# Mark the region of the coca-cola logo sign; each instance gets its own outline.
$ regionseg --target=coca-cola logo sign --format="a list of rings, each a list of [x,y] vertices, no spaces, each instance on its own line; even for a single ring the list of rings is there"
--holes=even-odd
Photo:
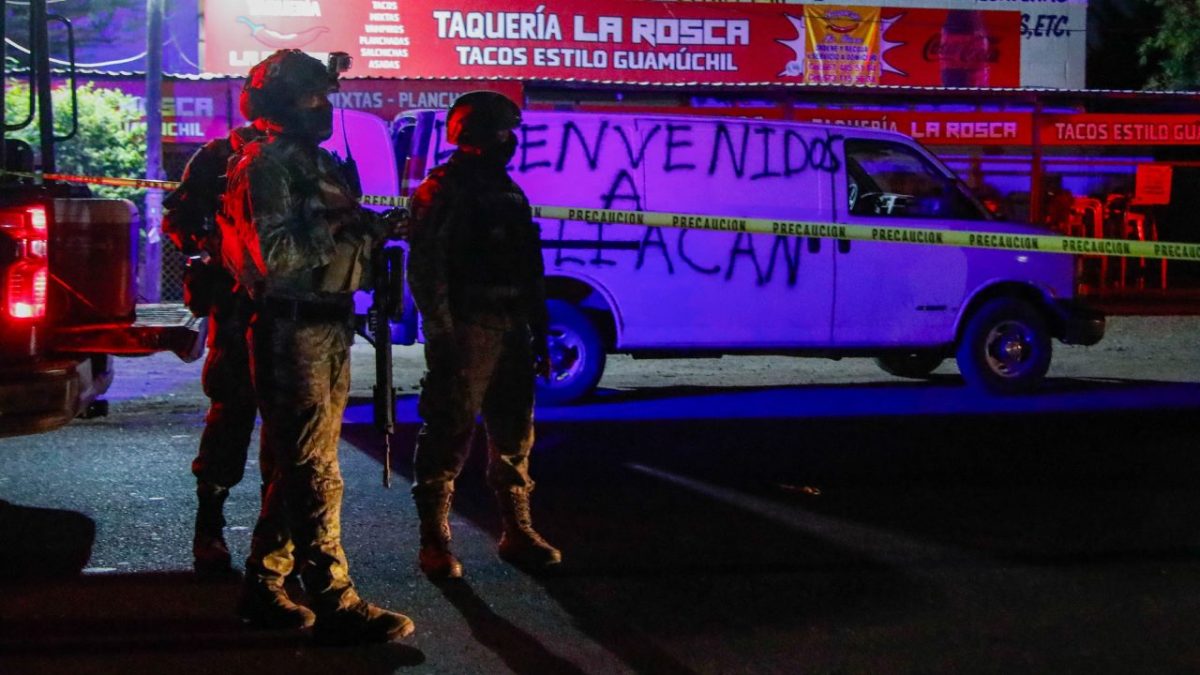
[[[955,34],[947,35],[935,34],[928,39],[923,50],[923,57],[926,62],[935,63],[958,63],[966,66],[990,64],[999,62],[1001,38],[986,34]]]

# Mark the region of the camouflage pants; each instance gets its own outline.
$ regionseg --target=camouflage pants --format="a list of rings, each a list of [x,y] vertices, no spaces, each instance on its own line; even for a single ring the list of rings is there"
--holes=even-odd
[[[533,488],[529,471],[529,457],[534,441],[533,410],[533,389],[534,377],[529,332],[523,328],[498,330],[458,321],[454,335],[427,340],[425,348],[427,369],[419,402],[419,412],[424,422],[418,436],[414,461],[414,496],[452,490],[467,458],[477,416],[482,413],[488,440],[487,483],[498,492],[513,487]]]
[[[248,449],[258,409],[251,381],[250,361],[246,317],[239,315],[231,297],[210,313],[208,351],[202,373],[202,384],[205,395],[211,400],[197,457],[192,461],[192,471],[198,481],[227,490],[240,482],[244,473]],[[262,462],[264,483],[268,463]]]
[[[247,576],[268,586],[279,584],[292,568],[292,550],[307,592],[321,606],[336,605],[352,593],[347,561],[340,542],[340,517],[343,489],[337,454],[342,419],[348,397],[350,373],[349,349],[353,336],[349,323],[304,323],[256,318],[251,331],[255,384],[262,416],[263,455],[271,457],[272,468],[246,566]]]

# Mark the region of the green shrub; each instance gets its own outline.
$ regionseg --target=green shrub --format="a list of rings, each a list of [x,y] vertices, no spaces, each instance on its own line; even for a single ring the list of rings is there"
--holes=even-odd
[[[56,143],[57,172],[95,176],[140,177],[144,175],[146,160],[146,127],[137,108],[136,99],[117,90],[101,89],[88,82],[78,87],[79,130],[71,141]],[[6,119],[11,123],[24,119],[28,112],[29,92],[27,83],[10,80],[5,85]],[[55,113],[56,132],[61,135],[69,131],[71,106],[69,89],[63,85],[53,90],[52,97]],[[140,205],[143,191],[127,188],[92,187],[97,196],[131,199]],[[19,138],[29,143],[36,153],[40,150],[36,119],[29,127],[9,134],[9,138]]]

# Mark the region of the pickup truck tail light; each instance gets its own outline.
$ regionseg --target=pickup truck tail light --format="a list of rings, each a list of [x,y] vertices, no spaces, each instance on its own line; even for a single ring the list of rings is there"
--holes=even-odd
[[[10,267],[7,273],[5,292],[7,301],[7,312],[12,318],[23,319],[43,318],[46,313],[46,297],[48,270],[45,261],[20,260]]]
[[[14,242],[16,258],[6,271],[4,277],[4,308],[10,317],[16,319],[39,319],[45,317],[48,279],[47,244],[48,216],[44,205],[0,209],[0,227]]]

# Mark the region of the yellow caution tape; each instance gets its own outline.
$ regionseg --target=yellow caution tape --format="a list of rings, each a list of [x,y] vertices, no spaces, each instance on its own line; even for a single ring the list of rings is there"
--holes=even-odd
[[[980,231],[951,230],[919,227],[887,227],[818,222],[680,214],[660,212],[591,209],[548,206],[533,206],[534,216],[541,218],[762,234],[976,248],[1024,252],[1082,255],[1097,255],[1132,258],[1161,258],[1200,262],[1200,243],[1152,242]]]
[[[978,231],[966,231],[919,227],[894,227],[706,215],[551,206],[533,206],[534,217],[578,221],[819,238],[975,248],[1023,252],[1200,261],[1200,243],[1156,242]],[[20,177],[119,187],[173,190],[179,186],[178,182],[141,179],[93,177],[64,174],[40,174],[21,172],[3,172]],[[360,199],[364,205],[406,207],[410,201],[406,197],[382,195],[365,195]]]
[[[406,197],[381,195],[365,195],[360,198],[360,202],[365,205],[399,207],[407,207],[410,200]]]
[[[5,174],[19,177],[50,181],[57,181],[88,184],[115,187],[142,189],[152,189],[173,190],[180,186],[180,182],[142,179],[85,176],[72,174],[19,172],[14,171],[4,171]]]

